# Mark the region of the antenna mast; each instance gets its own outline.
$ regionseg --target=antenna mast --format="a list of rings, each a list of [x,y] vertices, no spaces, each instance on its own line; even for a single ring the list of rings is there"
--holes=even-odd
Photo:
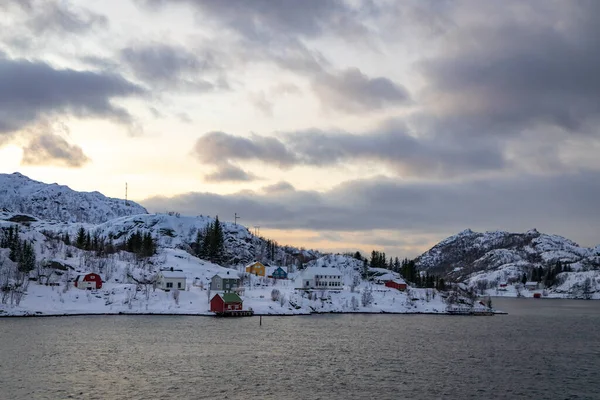
[[[128,185],[126,181],[125,186],[125,204],[128,205]]]
[[[240,218],[237,214],[238,213],[234,213],[234,224],[237,225],[237,219],[241,219]]]

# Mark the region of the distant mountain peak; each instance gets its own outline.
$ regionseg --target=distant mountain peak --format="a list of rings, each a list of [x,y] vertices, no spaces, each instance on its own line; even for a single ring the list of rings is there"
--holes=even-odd
[[[66,186],[55,183],[48,184],[34,180],[18,172],[10,174],[0,174],[0,209],[12,210],[12,212],[32,215],[42,219],[69,222],[101,223],[115,218],[138,214],[147,214],[146,209],[135,202],[107,197],[98,192],[77,192]]]

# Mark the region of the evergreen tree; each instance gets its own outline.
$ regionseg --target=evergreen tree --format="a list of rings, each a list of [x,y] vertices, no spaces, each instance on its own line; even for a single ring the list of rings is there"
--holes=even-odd
[[[86,240],[87,236],[86,231],[83,227],[80,227],[77,233],[76,239],[75,246],[80,249],[84,249],[85,248]]]
[[[527,282],[527,275],[524,273],[521,280],[521,283],[524,284]]]
[[[34,249],[32,244],[26,241],[24,241],[22,245],[22,251],[18,267],[19,271],[26,273],[28,273],[33,270],[34,270],[35,266],[36,258]]]
[[[66,245],[71,245],[71,242],[70,237],[68,232],[66,232],[66,233],[63,240]]]

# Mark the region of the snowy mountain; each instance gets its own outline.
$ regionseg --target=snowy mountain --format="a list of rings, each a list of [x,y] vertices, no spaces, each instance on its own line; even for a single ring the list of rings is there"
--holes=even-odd
[[[17,213],[22,213],[31,215],[41,219],[68,222],[81,222],[97,224],[119,217],[140,214],[147,214],[146,209],[135,202],[107,197],[98,192],[77,192],[66,186],[55,184],[47,184],[33,180],[19,173],[0,174],[0,209],[5,209]]]
[[[556,266],[559,261],[562,268],[570,271],[560,273],[555,283],[549,289],[561,293],[567,293],[580,284],[578,279],[573,280],[574,274],[580,273],[580,279],[600,279],[600,246],[595,248],[584,248],[569,239],[556,235],[543,234],[534,229],[523,233],[513,233],[498,231],[479,233],[468,229],[442,241],[416,259],[416,265],[418,269],[441,275],[453,281],[466,282],[473,286],[495,288],[499,282],[516,282],[521,280],[524,273],[530,280],[534,269],[546,272]],[[564,284],[570,281],[570,285]]]

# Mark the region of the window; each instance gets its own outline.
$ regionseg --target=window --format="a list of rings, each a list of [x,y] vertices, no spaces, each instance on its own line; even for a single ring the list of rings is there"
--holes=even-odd
[[[178,282],[177,285],[177,286],[180,290],[181,286],[181,282]]]
[[[171,288],[173,287],[173,283],[171,282],[167,282],[166,285],[167,288]]]
[[[229,289],[230,286],[228,282],[226,285],[225,283],[225,288],[228,289]]]

